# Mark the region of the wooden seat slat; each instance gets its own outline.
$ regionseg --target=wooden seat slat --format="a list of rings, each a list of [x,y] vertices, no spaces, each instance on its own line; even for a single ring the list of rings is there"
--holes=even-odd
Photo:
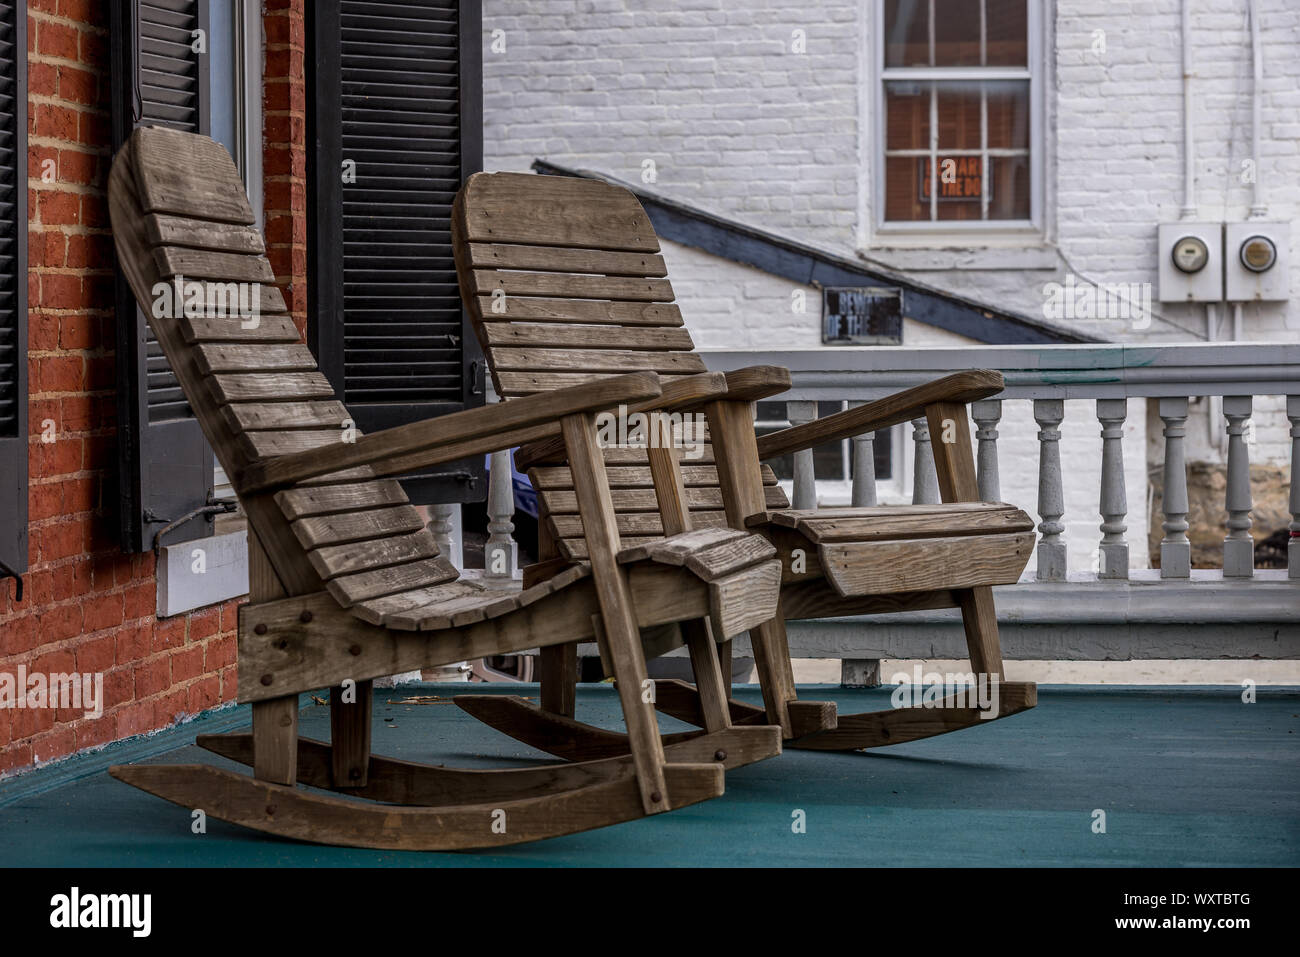
[[[424,527],[424,523],[416,509],[407,503],[362,511],[354,511],[307,517],[293,521],[292,528],[295,535],[305,548],[312,549],[328,545],[390,537],[398,534],[416,531]]]
[[[321,547],[310,552],[308,556],[313,567],[324,582],[348,574],[435,557],[440,554],[437,545],[428,529],[422,528],[412,533],[373,540]]]
[[[399,483],[392,479],[382,479],[370,482],[314,488],[293,488],[276,493],[275,498],[286,518],[292,520],[319,515],[385,506],[407,504],[408,500]]]
[[[444,558],[438,557],[338,577],[327,583],[327,588],[342,607],[349,608],[358,602],[453,580],[459,577],[459,571]]]

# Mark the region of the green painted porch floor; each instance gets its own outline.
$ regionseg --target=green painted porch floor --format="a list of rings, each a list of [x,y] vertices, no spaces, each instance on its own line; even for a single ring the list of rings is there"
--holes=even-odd
[[[982,727],[874,752],[847,754],[796,751],[729,773],[724,797],[682,810],[587,833],[501,850],[448,854],[354,850],[279,840],[210,819],[206,836],[190,833],[190,813],[108,777],[108,764],[137,761],[233,765],[192,745],[195,734],[248,728],[248,708],[227,709],[159,734],[129,741],[0,783],[0,864],[12,866],[443,866],[541,865],[740,866],[948,865],[1295,866],[1300,860],[1300,691],[1260,688],[1256,704],[1243,704],[1236,689],[1043,688],[1037,709]],[[477,722],[446,700],[422,706],[402,703],[413,696],[472,692],[537,694],[536,686],[422,686],[376,692],[375,752],[428,763],[483,767],[544,763],[543,756]],[[616,697],[610,686],[580,686],[578,717],[613,729],[622,725]],[[888,707],[888,691],[809,687],[800,697],[835,699],[842,714]],[[302,735],[328,740],[328,710],[303,697]],[[1106,834],[1092,833],[1094,808],[1106,812]],[[791,832],[794,811],[806,812],[806,834]],[[760,703],[757,688],[737,687],[736,698]],[[665,717],[665,731],[685,727]]]

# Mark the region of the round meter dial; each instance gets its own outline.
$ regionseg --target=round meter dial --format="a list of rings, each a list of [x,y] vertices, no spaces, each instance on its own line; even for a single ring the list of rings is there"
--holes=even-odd
[[[1203,240],[1195,236],[1185,236],[1176,241],[1172,249],[1172,260],[1177,269],[1185,273],[1195,273],[1204,268],[1208,260],[1208,248]]]
[[[1247,238],[1242,244],[1240,250],[1240,261],[1247,270],[1257,273],[1265,272],[1275,264],[1277,256],[1276,247],[1270,239],[1261,235],[1257,235]]]

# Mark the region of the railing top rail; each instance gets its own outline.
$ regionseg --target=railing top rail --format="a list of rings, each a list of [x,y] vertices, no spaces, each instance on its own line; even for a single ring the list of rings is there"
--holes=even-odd
[[[836,347],[774,351],[701,351],[710,371],[727,371],[761,363],[789,367],[794,387],[782,398],[815,400],[874,399],[958,370],[984,368],[1002,371],[1007,389],[997,398],[1020,399],[1048,398],[1079,399],[1221,395],[1275,395],[1300,393],[1300,343],[1261,343],[1252,342],[1154,345],[1108,344],[934,347]]]

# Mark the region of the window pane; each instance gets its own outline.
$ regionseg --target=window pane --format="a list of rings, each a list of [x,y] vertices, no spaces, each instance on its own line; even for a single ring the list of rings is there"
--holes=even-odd
[[[1005,220],[1009,219],[1026,220],[1030,219],[1030,177],[1028,157],[996,157],[990,160],[990,201],[988,219],[993,220]]]
[[[886,184],[885,219],[891,221],[929,221],[929,183],[922,184],[922,171],[928,168],[928,159],[919,157],[888,157],[886,161]]]
[[[910,82],[888,82],[886,86],[886,144],[888,149],[929,149],[929,84]]]
[[[952,83],[946,82],[938,84],[938,98],[937,107],[939,132],[938,141],[940,149],[979,149],[981,145],[980,128],[981,116],[979,83]]]
[[[982,206],[983,176],[981,156],[947,156],[939,154],[940,177],[938,182],[939,198],[936,217],[940,220],[978,220],[982,218]]]
[[[1025,0],[986,0],[986,64],[993,66],[1028,66],[1027,19]]]
[[[1029,149],[1029,81],[986,82],[988,122],[988,144],[990,148]]]
[[[935,66],[980,66],[980,5],[978,0],[934,0],[935,15]]]
[[[923,66],[931,65],[929,60],[928,23],[928,0],[885,0],[884,14],[885,46],[885,66],[890,67]]]

